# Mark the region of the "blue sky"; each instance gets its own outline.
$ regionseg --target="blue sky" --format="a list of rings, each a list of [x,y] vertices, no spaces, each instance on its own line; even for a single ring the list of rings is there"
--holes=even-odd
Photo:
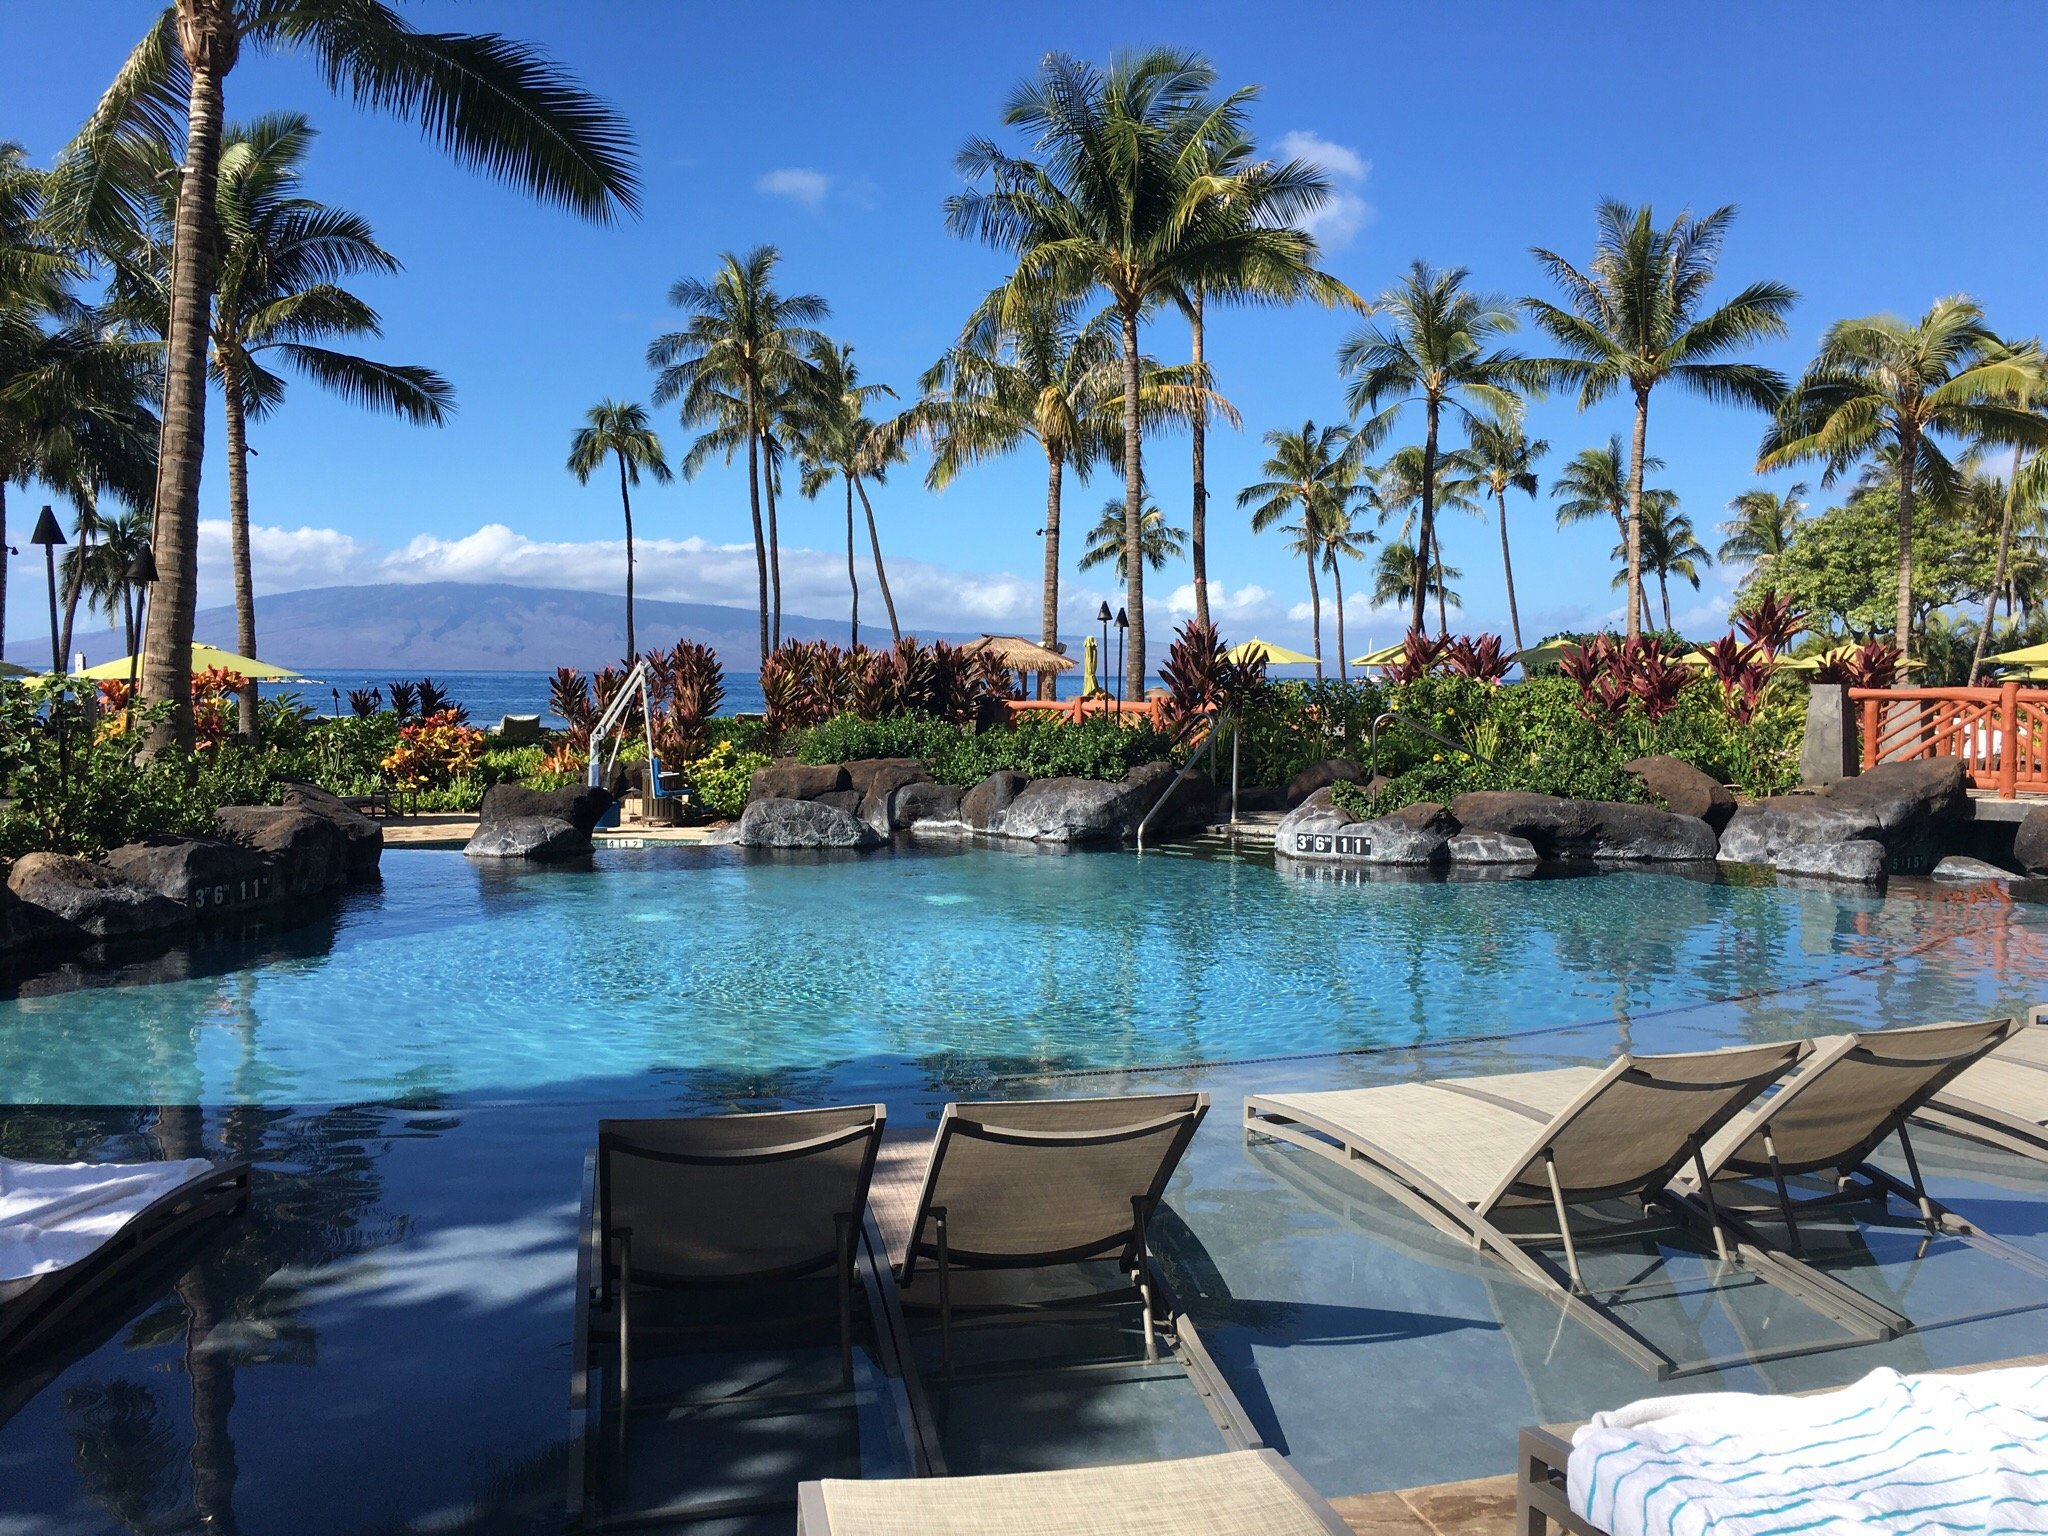
[[[540,43],[624,112],[640,139],[643,215],[610,227],[588,225],[457,168],[407,125],[364,116],[329,94],[303,60],[252,56],[230,78],[229,117],[297,106],[320,127],[308,191],[366,214],[407,271],[361,285],[386,321],[377,355],[436,366],[458,391],[454,423],[426,430],[350,410],[303,384],[253,439],[259,591],[358,581],[459,578],[617,589],[621,562],[615,485],[578,486],[562,467],[570,431],[594,401],[647,395],[646,341],[673,321],[664,292],[680,274],[708,275],[721,250],[780,245],[785,286],[823,294],[868,377],[907,391],[1004,267],[998,255],[947,235],[939,205],[958,185],[951,156],[969,134],[996,132],[1000,101],[1048,49],[1102,59],[1120,48],[1165,43],[1207,52],[1227,85],[1259,84],[1256,131],[1324,158],[1341,196],[1325,227],[1328,267],[1363,294],[1379,290],[1415,257],[1471,267],[1475,284],[1510,296],[1544,291],[1528,247],[1586,255],[1600,197],[1653,202],[1659,213],[1740,204],[1722,264],[1728,286],[1772,276],[1802,291],[1789,338],[1759,358],[1795,373],[1830,320],[1967,291],[2011,334],[2043,327],[2042,149],[2048,102],[2028,73],[2048,39],[2048,17],[2018,3],[1953,6],[1937,30],[1915,4],[1486,4],[893,6],[421,1],[400,7],[418,26],[493,28]],[[1342,417],[1333,353],[1356,320],[1311,307],[1215,316],[1209,358],[1246,424],[1211,441],[1212,569],[1229,633],[1305,639],[1306,577],[1273,536],[1250,535],[1233,493],[1257,475],[1262,431]],[[1031,448],[930,495],[917,465],[874,494],[905,620],[956,629],[1036,629],[1044,463]],[[83,116],[155,9],[136,0],[10,0],[0,11],[0,132],[47,160]],[[744,476],[714,467],[695,481],[640,493],[641,590],[652,597],[751,603]],[[1525,636],[1608,618],[1611,533],[1555,529],[1548,496],[1509,503]],[[1761,480],[1751,472],[1761,420],[1665,391],[1653,401],[1650,444],[1708,544],[1728,498]],[[792,499],[783,518],[788,609],[830,616],[844,610],[840,505]],[[1498,538],[1490,523],[1457,519],[1443,530],[1471,630],[1505,627]],[[1544,485],[1574,452],[1626,429],[1626,404],[1535,406],[1531,431],[1551,441]],[[1176,522],[1186,522],[1186,439],[1165,438],[1147,457],[1155,492]],[[1735,572],[1673,597],[1684,628],[1717,629]],[[10,584],[11,630],[31,634],[41,575],[19,565]],[[1351,598],[1350,648],[1395,637],[1400,621]],[[1104,476],[1068,493],[1068,526],[1088,524],[1117,485]],[[1066,562],[1068,613],[1091,612],[1109,585]],[[209,527],[205,603],[226,602],[223,525]],[[1179,357],[1186,330],[1170,317],[1149,327],[1148,350]],[[225,478],[210,455],[202,515],[225,518]],[[42,494],[9,494],[13,543]],[[1183,566],[1153,578],[1157,594],[1186,585]],[[660,430],[678,456],[688,436],[669,415]]]

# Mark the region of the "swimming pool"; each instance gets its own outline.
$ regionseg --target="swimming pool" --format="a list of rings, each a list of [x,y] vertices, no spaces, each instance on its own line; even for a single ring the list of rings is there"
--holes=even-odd
[[[1506,1470],[1516,1424],[1567,1418],[1653,1390],[1643,1375],[1560,1323],[1554,1308],[1312,1158],[1241,1138],[1242,1094],[1605,1059],[1615,1048],[1682,1049],[2011,1008],[2048,994],[2048,912],[1988,890],[1912,888],[1885,900],[1643,872],[1540,881],[1346,883],[1242,861],[958,849],[822,862],[655,849],[604,852],[591,870],[481,869],[450,853],[387,853],[382,887],[352,894],[331,919],[268,937],[183,950],[90,986],[63,972],[29,980],[0,1006],[1,1152],[24,1157],[244,1154],[260,1165],[255,1209],[139,1293],[129,1316],[40,1381],[0,1383],[0,1532],[214,1527],[315,1532],[560,1529],[578,1186],[597,1117],[881,1098],[894,1126],[916,1130],[955,1097],[1206,1089],[1215,1106],[1172,1188],[1157,1242],[1225,1375],[1264,1433],[1325,1493],[1346,1494]],[[2048,1317],[2038,1312],[1690,1383],[1784,1390],[1850,1379],[1877,1364],[1920,1366],[2048,1349]],[[955,1471],[1142,1452],[1066,1405],[1002,1398],[955,1426]],[[2048,1253],[2048,1179],[1959,1158],[1937,1170],[1944,1198]],[[1914,1275],[1917,1297],[2011,1282],[1943,1253]]]

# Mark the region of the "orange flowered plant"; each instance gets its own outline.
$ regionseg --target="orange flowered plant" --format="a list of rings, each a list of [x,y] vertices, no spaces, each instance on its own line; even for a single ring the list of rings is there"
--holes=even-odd
[[[446,709],[401,726],[398,744],[380,765],[396,783],[405,788],[416,789],[441,786],[476,769],[486,740],[484,731],[461,723],[456,710]]]
[[[222,668],[212,668],[191,677],[190,694],[194,712],[195,745],[202,749],[213,747],[233,735],[236,727],[236,697],[247,684],[245,676]],[[131,727],[136,718],[130,710],[131,690],[126,679],[99,680],[95,686],[100,709],[100,719],[96,734],[103,740],[118,737]]]

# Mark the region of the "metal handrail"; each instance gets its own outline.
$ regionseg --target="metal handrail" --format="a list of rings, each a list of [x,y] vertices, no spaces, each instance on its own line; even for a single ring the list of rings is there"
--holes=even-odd
[[[1465,743],[1458,742],[1436,731],[1431,727],[1410,717],[1394,711],[1386,711],[1374,718],[1369,729],[1369,747],[1370,761],[1368,779],[1378,775],[1378,743],[1381,726],[1389,722],[1398,723],[1450,749],[1464,754],[1484,765],[1491,767],[1497,765]]]
[[[1198,752],[1191,754],[1188,760],[1177,772],[1166,790],[1141,819],[1136,832],[1137,852],[1143,854],[1145,831],[1159,811],[1175,793],[1184,779],[1193,771],[1201,757],[1208,756],[1212,762],[1218,716],[1215,710],[1207,712],[1201,717],[1209,727]]]

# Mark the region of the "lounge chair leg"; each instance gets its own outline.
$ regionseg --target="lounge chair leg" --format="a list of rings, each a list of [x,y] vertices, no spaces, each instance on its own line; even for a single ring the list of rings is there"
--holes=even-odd
[[[1776,1151],[1771,1129],[1767,1123],[1763,1132],[1765,1148],[1770,1164],[1782,1215],[1786,1225],[1790,1249],[1794,1256],[1803,1258],[1803,1243],[1797,1227],[1788,1189]]]
[[[1938,1234],[1939,1224],[1921,1174],[1906,1127],[1902,1122],[1897,1133],[1912,1181],[1912,1186],[1922,1221],[1930,1238]]]
[[[934,1223],[936,1240],[942,1340],[942,1359],[944,1372],[949,1376],[955,1372],[950,1287],[950,1257],[946,1214],[943,1209],[935,1208],[930,1212]]]
[[[850,1387],[853,1381],[852,1330],[853,1289],[855,1281],[852,1217],[842,1213],[836,1219],[840,1257],[838,1289],[839,1297],[840,1349],[843,1383]]]
[[[1718,1261],[1725,1264],[1731,1261],[1726,1237],[1711,1180],[1708,1176],[1701,1147],[1696,1138],[1691,1144],[1692,1158],[1700,1185],[1703,1200],[1707,1206]]]
[[[1133,1197],[1135,1252],[1133,1276],[1141,1297],[1146,1364],[1156,1363],[1158,1358],[1156,1343],[1153,1299],[1148,1276],[1149,1258],[1143,1197]]]
[[[1566,1205],[1564,1201],[1551,1150],[1546,1148],[1544,1154],[1545,1165],[1566,1257],[1568,1270],[1574,1292],[1583,1294],[1586,1290],[1577,1261],[1575,1247],[1570,1229]]]
[[[619,1257],[618,1326],[618,1384],[619,1404],[622,1420],[627,1410],[630,1396],[630,1300],[633,1285],[630,1229],[621,1229],[616,1236]]]

